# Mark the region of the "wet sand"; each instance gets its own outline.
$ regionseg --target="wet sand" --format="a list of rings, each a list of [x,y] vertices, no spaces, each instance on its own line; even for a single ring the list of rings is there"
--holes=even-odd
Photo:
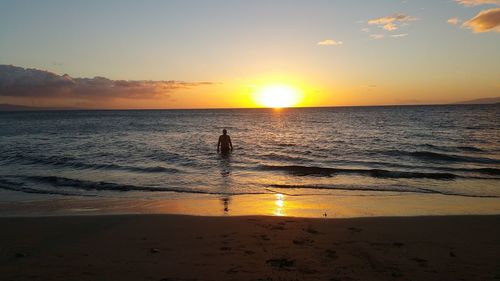
[[[320,219],[260,216],[246,217],[205,217],[170,215],[122,215],[118,216],[82,216],[15,218],[0,218],[0,277],[4,280],[214,280],[500,280],[500,216],[464,216],[334,219]]]
[[[78,215],[112,215],[135,214],[168,214],[206,216],[281,216],[321,218],[326,212],[329,218],[387,217],[396,216],[441,216],[472,215],[493,215],[500,214],[500,198],[479,198],[433,194],[404,194],[393,192],[373,192],[353,193],[349,191],[327,191],[332,194],[320,195],[296,196],[281,194],[223,196],[192,194],[167,194],[169,198],[50,198],[14,201],[2,201],[3,198],[8,198],[9,194],[0,192],[0,217],[11,216],[55,216]]]

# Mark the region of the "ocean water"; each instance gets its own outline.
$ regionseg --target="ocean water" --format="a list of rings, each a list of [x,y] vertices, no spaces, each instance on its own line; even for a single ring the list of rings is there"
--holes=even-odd
[[[446,106],[339,107],[333,108],[269,109],[101,111],[68,111],[0,112],[0,188],[4,193],[2,200],[21,200],[52,197],[74,198],[87,197],[122,198],[174,198],[179,194],[210,194],[228,196],[243,194],[284,194],[292,196],[345,194],[363,196],[391,194],[440,194],[444,196],[477,197],[500,197],[500,105],[452,105]],[[222,157],[216,153],[217,140],[223,128],[227,129],[234,145],[234,152],[228,157]]]

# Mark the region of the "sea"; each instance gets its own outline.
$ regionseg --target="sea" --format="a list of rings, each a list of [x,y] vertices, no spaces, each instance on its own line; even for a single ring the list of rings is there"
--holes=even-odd
[[[0,112],[0,201],[18,202],[40,198],[175,198],[181,194],[195,197],[201,195],[228,196],[268,194],[281,194],[293,196],[334,196],[340,194],[367,196],[389,194],[436,194],[447,197],[500,198],[500,105],[433,105],[429,106],[391,106],[261,109],[148,110],[85,110]],[[216,150],[218,138],[223,129],[227,129],[235,149],[230,155],[219,155]]]

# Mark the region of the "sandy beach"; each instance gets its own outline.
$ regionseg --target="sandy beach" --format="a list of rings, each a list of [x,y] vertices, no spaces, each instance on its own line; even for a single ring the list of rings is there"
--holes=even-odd
[[[500,216],[388,217],[384,218],[329,219],[259,216],[225,217],[208,217],[169,215],[123,215],[119,216],[77,216],[0,218],[0,280],[186,280],[441,280],[500,280]]]

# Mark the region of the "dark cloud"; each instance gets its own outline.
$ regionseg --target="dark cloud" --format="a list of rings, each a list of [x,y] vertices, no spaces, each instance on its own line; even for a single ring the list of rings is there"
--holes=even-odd
[[[0,96],[13,97],[24,97],[55,98],[59,97],[74,98],[83,100],[100,98],[104,99],[109,98],[117,98],[144,99],[167,96],[170,92],[181,89],[187,89],[202,85],[209,85],[213,83],[209,82],[158,81],[138,80],[112,80],[104,77],[84,78],[74,78],[67,75],[60,75],[47,71],[35,69],[27,69],[11,65],[0,65]]]

